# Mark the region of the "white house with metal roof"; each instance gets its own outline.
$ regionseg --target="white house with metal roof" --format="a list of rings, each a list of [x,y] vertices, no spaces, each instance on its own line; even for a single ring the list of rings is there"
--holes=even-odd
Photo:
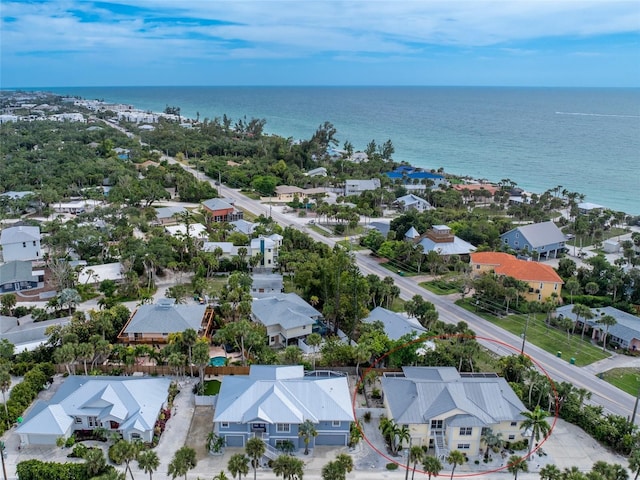
[[[108,433],[113,432],[120,433],[126,441],[152,442],[155,423],[167,399],[169,386],[172,381],[168,378],[70,376],[64,382],[49,402],[36,401],[23,422],[16,430],[22,445],[55,445],[58,438],[68,438],[77,430],[92,430],[99,427],[106,429]]]
[[[299,338],[304,338],[312,333],[313,328],[322,317],[321,313],[306,302],[295,293],[280,293],[264,298],[253,299],[251,316],[252,320],[263,324],[267,330],[268,342],[269,346],[285,346],[291,343],[296,344]]]
[[[447,225],[433,225],[431,229],[415,240],[416,244],[421,245],[423,249],[423,255],[433,250],[441,256],[447,257],[453,255],[467,255],[476,250],[476,247],[454,235],[451,230]]]
[[[426,200],[413,194],[410,194],[403,196],[396,199],[395,202],[401,209],[403,212],[407,212],[411,210],[415,210],[421,212],[432,210],[434,207]]]
[[[28,260],[26,261],[38,260],[42,258],[42,251],[40,241],[41,239],[40,228],[35,226],[19,226],[15,227],[10,227],[2,230],[0,234],[0,246],[2,249],[2,257],[5,262],[17,260]]]
[[[452,450],[458,450],[474,456],[481,452],[481,438],[484,430],[490,428],[496,433],[502,433],[503,440],[511,442],[523,440],[520,426],[525,417],[521,414],[526,408],[505,380],[495,374],[471,373],[460,374],[454,367],[403,367],[403,376],[382,376],[381,380],[387,417],[402,425],[408,425],[413,445],[434,448],[438,456],[445,455]]]
[[[346,446],[349,441],[351,424],[354,420],[348,383],[345,376],[334,374],[323,376],[305,376],[303,366],[252,365],[248,376],[227,376],[223,379],[214,414],[214,432],[224,438],[229,447],[243,447],[249,438],[259,437],[271,448],[289,440],[298,448],[304,448],[304,438],[298,435],[299,425],[309,419],[314,425],[318,436],[310,438],[309,447],[324,445]]]
[[[370,324],[380,321],[384,326],[384,331],[388,338],[392,340],[397,340],[407,335],[411,335],[412,337],[416,337],[423,333],[429,332],[414,318],[409,318],[400,314],[381,307],[376,307],[370,312],[369,316],[362,321]]]

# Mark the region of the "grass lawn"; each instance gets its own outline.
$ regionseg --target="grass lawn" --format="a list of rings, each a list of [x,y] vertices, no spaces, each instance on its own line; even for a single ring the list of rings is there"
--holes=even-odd
[[[438,295],[447,295],[457,293],[459,293],[462,285],[462,279],[457,275],[451,275],[438,279],[420,283],[420,286]]]
[[[409,272],[398,266],[393,263],[386,261],[388,262],[380,263],[379,265],[388,270],[394,273],[399,274],[402,276],[410,277],[418,274],[411,272]]]
[[[325,237],[331,237],[333,236],[332,232],[325,230],[325,229],[312,224],[307,226],[309,229]]]
[[[630,394],[636,396],[640,388],[640,369],[632,368],[615,368],[603,373],[602,377],[605,381]]]
[[[592,246],[594,243],[590,235],[581,235],[565,243],[568,246],[585,247]],[[623,228],[615,227],[603,232],[602,242],[620,235],[623,235],[629,232],[629,230]]]
[[[609,357],[608,353],[603,352],[601,348],[593,345],[587,340],[581,342],[579,334],[572,335],[567,339],[567,333],[545,325],[545,314],[532,314],[527,327],[526,342],[533,344],[552,354],[561,353],[563,359],[569,362],[570,358],[575,358],[575,365],[580,366],[587,365],[599,360]],[[455,302],[460,306],[475,313],[494,324],[516,335],[520,336],[524,331],[527,320],[527,315],[517,314],[511,314],[502,318],[498,318],[485,312],[475,312],[475,306],[468,299]]]
[[[337,243],[344,247],[345,249],[355,251],[363,250],[365,248],[356,243],[354,243],[350,241],[344,240],[340,240],[342,241],[335,242]]]
[[[209,380],[204,382],[205,384],[205,388],[204,395],[208,395],[211,396],[219,394],[221,383],[219,380]]]

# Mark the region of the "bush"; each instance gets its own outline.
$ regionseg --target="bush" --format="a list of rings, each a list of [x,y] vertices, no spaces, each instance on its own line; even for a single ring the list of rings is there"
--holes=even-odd
[[[86,480],[90,478],[84,463],[67,463],[43,462],[35,459],[19,462],[16,468],[17,477],[21,480],[40,480],[63,479]]]
[[[386,469],[389,470],[397,470],[398,468],[398,464],[391,462],[390,462],[386,464]]]
[[[71,435],[70,437],[66,439],[65,443],[65,447],[71,448],[70,447],[74,446],[76,440],[74,435]]]
[[[84,458],[85,455],[88,449],[85,445],[81,443],[77,443],[74,447],[72,451],[68,456],[68,457],[75,458]]]
[[[371,411],[366,411],[363,416],[365,422],[368,423],[370,422],[371,418]]]

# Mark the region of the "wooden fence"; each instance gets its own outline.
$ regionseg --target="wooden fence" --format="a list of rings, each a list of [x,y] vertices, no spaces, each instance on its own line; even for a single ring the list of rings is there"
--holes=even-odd
[[[138,372],[144,375],[165,376],[171,376],[176,374],[171,367],[162,365],[158,366],[154,365],[135,365],[131,366],[119,365],[96,365],[92,370],[97,370],[105,374],[117,374],[119,375],[126,374],[130,375]],[[222,366],[218,367],[210,366],[205,367],[205,375],[210,376],[237,375],[249,375],[249,366]],[[58,363],[55,367],[57,373],[67,373],[65,365]],[[83,365],[77,364],[74,372],[78,375],[84,374]],[[198,369],[194,367],[194,377],[198,377]],[[187,367],[185,374],[189,376],[190,372]]]

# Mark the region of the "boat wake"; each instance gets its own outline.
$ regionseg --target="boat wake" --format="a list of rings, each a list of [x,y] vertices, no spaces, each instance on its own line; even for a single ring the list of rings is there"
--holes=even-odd
[[[611,114],[588,113],[578,112],[559,112],[559,111],[554,114],[561,115],[565,115],[584,116],[607,117],[611,117],[632,118],[640,118],[640,115],[633,115]]]

